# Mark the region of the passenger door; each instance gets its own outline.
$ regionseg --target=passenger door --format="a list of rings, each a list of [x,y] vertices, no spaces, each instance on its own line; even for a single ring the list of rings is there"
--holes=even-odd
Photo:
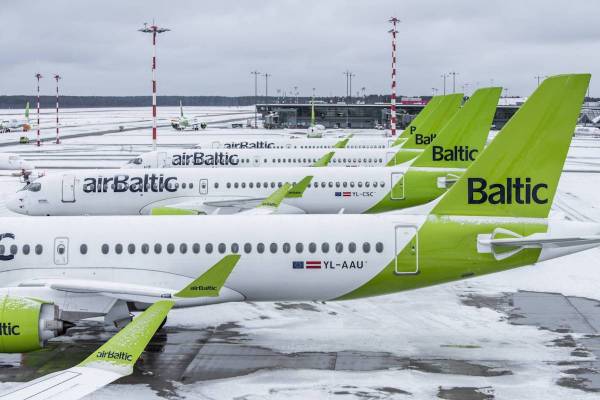
[[[162,168],[166,167],[166,161],[167,157],[166,152],[158,152],[157,166],[158,168]]]
[[[63,175],[62,182],[62,202],[75,202],[75,175]]]
[[[390,198],[393,200],[401,200],[405,199],[405,191],[404,178],[404,174],[399,172],[391,172],[391,183]]]
[[[413,275],[419,273],[418,242],[418,231],[415,226],[397,225],[395,228],[395,274],[400,275]]]

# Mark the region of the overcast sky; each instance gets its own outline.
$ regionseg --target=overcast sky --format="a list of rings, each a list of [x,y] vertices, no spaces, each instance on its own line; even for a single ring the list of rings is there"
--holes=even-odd
[[[151,37],[136,30],[154,18],[158,24],[173,29],[158,39],[158,95],[250,95],[255,90],[251,70],[270,73],[269,91],[273,96],[278,88],[290,92],[295,85],[303,95],[310,95],[314,86],[318,95],[345,95],[345,69],[354,71],[353,92],[364,86],[367,93],[389,93],[391,42],[387,20],[392,15],[399,17],[398,92],[404,95],[431,94],[433,86],[442,91],[442,72],[457,71],[457,89],[467,82],[470,89],[494,83],[508,88],[510,94],[528,95],[536,86],[534,76],[571,72],[596,72],[600,65],[600,2],[581,0],[487,0],[279,0],[157,1],[153,0],[41,1],[3,0],[0,13],[1,36],[0,94],[31,94],[35,89],[34,72],[45,74],[41,87],[42,94],[54,94],[54,84],[50,77],[55,71],[62,75],[62,93],[74,95],[145,95],[150,93]],[[591,95],[600,95],[600,79],[592,80]],[[264,78],[260,78],[259,91],[264,94]]]

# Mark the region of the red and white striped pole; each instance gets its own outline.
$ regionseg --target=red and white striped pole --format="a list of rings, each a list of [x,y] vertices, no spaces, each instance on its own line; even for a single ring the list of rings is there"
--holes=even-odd
[[[56,144],[60,144],[59,127],[59,81],[61,78],[58,74],[54,74],[54,78],[56,81]]]
[[[171,30],[166,28],[161,28],[154,24],[149,26],[145,23],[143,28],[138,30],[145,33],[152,33],[152,44],[153,48],[152,63],[152,115],[153,119],[152,128],[152,135],[153,149],[156,150],[157,140],[157,100],[156,91],[157,87],[156,80],[156,40],[157,34],[165,32]]]
[[[37,80],[37,137],[36,144],[38,147],[41,146],[40,127],[40,87],[39,83],[42,76],[40,73],[35,73],[35,77]]]
[[[392,34],[392,80],[391,87],[392,91],[391,93],[390,116],[390,130],[391,136],[396,136],[396,126],[397,122],[396,109],[396,37],[397,31],[396,27],[398,22],[400,22],[398,18],[392,17],[388,22],[392,23],[393,28],[388,32]]]

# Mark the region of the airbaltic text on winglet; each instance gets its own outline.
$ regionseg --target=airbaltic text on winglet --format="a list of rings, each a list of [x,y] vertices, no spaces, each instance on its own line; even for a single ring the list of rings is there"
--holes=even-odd
[[[117,352],[113,351],[99,351],[96,355],[97,358],[115,360],[132,361],[133,357],[132,355],[126,352],[122,351]]]

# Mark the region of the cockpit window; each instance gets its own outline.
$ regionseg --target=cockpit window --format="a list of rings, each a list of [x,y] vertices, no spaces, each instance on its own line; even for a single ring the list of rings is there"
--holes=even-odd
[[[28,184],[20,190],[24,190],[30,191],[34,192],[37,192],[41,190],[41,183],[37,182],[35,182],[33,183]]]
[[[130,164],[141,165],[143,163],[143,159],[141,157],[137,157],[132,159],[127,163]]]

